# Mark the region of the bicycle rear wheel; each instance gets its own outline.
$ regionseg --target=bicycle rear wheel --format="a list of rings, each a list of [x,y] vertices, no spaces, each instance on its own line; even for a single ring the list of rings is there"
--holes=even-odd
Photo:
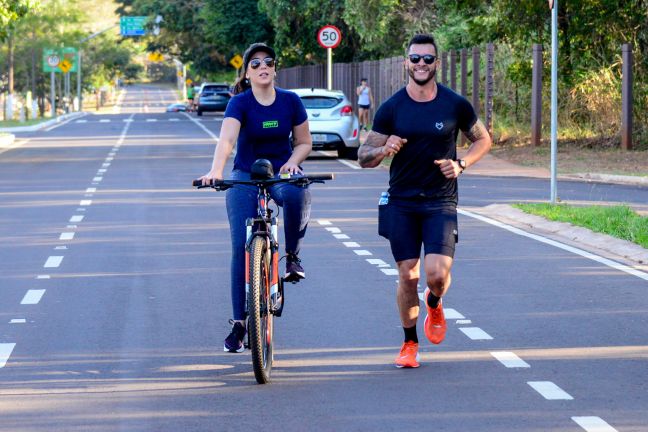
[[[264,384],[270,381],[273,357],[272,341],[273,333],[273,316],[270,312],[270,264],[268,256],[268,247],[266,238],[255,236],[250,247],[249,277],[248,316],[249,333],[253,367],[256,380],[260,384]]]

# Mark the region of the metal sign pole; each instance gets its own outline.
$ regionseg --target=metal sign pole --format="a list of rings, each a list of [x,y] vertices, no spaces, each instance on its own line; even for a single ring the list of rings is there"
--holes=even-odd
[[[78,54],[77,85],[78,112],[82,111],[82,102],[81,79],[81,63],[82,51],[83,50],[79,49]]]
[[[328,47],[330,48],[327,48],[327,89],[331,91],[333,87],[332,83],[333,79],[333,71],[332,48]]]
[[[56,111],[55,92],[55,73],[52,67],[51,76],[51,116],[52,118],[56,117]]]
[[[558,33],[557,25],[558,21],[558,0],[553,0],[552,5],[552,54],[551,77],[551,198],[551,203],[556,205],[557,199],[557,124],[558,102]]]

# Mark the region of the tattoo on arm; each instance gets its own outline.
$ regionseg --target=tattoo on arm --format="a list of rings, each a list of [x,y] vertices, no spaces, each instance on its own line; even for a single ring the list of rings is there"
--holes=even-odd
[[[478,119],[475,123],[470,129],[470,130],[464,133],[467,138],[472,142],[475,142],[483,138],[489,134],[485,127],[483,123]]]
[[[358,153],[358,162],[363,167],[375,167],[381,162],[384,157],[382,149],[388,138],[388,136],[371,131],[368,135],[364,143],[360,147]]]

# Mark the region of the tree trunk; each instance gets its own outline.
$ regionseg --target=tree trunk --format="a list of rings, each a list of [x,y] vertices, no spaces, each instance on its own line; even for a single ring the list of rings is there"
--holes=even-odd
[[[9,95],[13,95],[14,91],[14,42],[13,33],[10,29],[8,36],[8,91]]]

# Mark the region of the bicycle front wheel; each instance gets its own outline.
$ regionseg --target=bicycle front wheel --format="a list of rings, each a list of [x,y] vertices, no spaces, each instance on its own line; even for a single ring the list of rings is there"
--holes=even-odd
[[[255,236],[250,247],[249,264],[248,327],[253,367],[256,380],[260,384],[264,384],[270,381],[273,357],[272,343],[273,331],[273,316],[270,312],[270,264],[268,256],[268,246],[266,238]]]

